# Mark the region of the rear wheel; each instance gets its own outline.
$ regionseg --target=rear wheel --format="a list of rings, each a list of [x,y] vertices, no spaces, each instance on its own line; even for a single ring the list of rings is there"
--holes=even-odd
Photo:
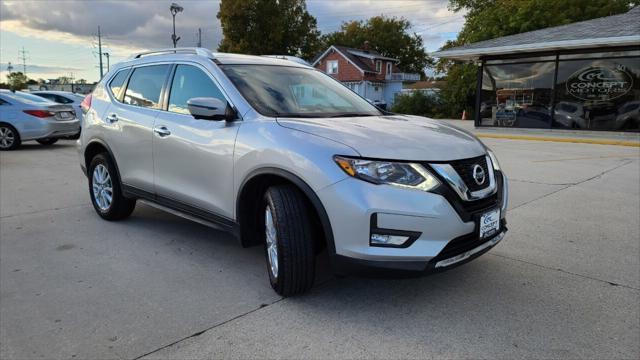
[[[13,150],[20,146],[21,141],[19,134],[16,129],[12,126],[8,124],[0,124],[0,151],[4,151]]]
[[[95,210],[103,219],[112,221],[126,218],[133,212],[136,203],[135,199],[130,199],[123,196],[121,190],[120,184],[115,167],[109,156],[105,152],[95,156],[91,161],[88,172],[89,176],[88,180],[91,200]]]
[[[290,296],[303,293],[310,289],[313,284],[315,273],[315,255],[313,230],[309,210],[305,202],[304,196],[296,187],[289,185],[272,186],[266,191],[262,213],[264,224],[265,251],[269,276],[271,285],[276,292],[283,296]]]
[[[42,145],[48,146],[52,145],[58,141],[58,138],[44,138],[40,139],[35,140]]]

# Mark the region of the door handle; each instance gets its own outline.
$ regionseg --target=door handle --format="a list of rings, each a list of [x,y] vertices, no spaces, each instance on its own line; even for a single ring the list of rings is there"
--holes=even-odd
[[[107,122],[112,123],[114,123],[118,121],[118,117],[117,114],[113,113],[112,113],[108,115],[106,119],[107,119]]]
[[[166,126],[155,126],[153,130],[155,134],[156,134],[160,137],[165,137],[170,135],[171,133]]]

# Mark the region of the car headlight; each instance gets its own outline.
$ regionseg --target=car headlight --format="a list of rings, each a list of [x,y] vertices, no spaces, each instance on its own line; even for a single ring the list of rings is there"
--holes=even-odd
[[[495,155],[491,150],[487,149],[487,152],[493,165],[494,170],[499,171],[501,170],[500,166],[497,159]]]
[[[412,163],[405,163],[386,161],[378,161],[355,158],[351,158],[340,156],[335,156],[334,160],[343,171],[353,177],[376,184],[385,184],[428,191],[438,186],[440,183],[429,171],[420,164]]]

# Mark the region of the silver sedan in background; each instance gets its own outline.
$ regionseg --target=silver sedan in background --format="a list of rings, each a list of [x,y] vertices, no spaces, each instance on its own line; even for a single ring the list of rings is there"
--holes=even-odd
[[[23,141],[34,140],[43,145],[50,145],[54,143],[60,138],[72,137],[78,135],[80,128],[80,121],[76,116],[76,111],[72,106],[59,104],[35,95],[18,91],[0,90],[0,151],[17,149]]]

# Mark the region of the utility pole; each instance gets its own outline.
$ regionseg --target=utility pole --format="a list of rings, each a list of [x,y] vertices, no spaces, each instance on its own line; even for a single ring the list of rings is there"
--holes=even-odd
[[[26,77],[27,73],[26,66],[26,54],[29,52],[24,50],[24,47],[21,48],[23,49],[18,52],[21,54],[21,58],[23,63],[23,73]]]
[[[101,37],[100,26],[98,26],[98,47],[99,61],[100,75],[100,79],[102,79],[103,75],[103,66],[102,57],[103,53],[102,52],[101,41]]]
[[[109,52],[105,52],[103,53],[106,58],[107,64],[107,72],[109,71],[110,67],[110,56]]]
[[[202,37],[201,28],[198,28],[198,38],[197,47],[202,47]]]

